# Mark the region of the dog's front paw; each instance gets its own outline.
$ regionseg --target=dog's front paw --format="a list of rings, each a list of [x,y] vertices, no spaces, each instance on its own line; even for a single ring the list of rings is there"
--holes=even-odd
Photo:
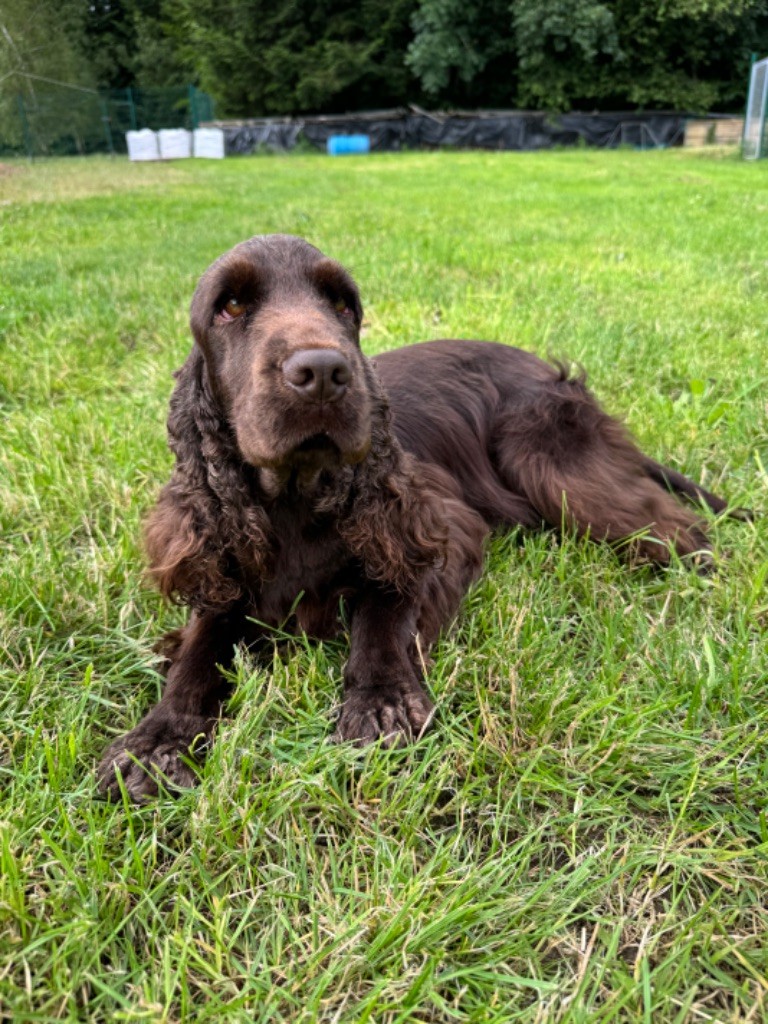
[[[346,691],[334,739],[341,741],[353,741],[360,745],[370,744],[380,739],[386,746],[402,746],[418,738],[428,729],[434,714],[434,706],[426,693],[417,680],[387,685],[348,685]]]
[[[195,784],[197,776],[193,765],[188,762],[201,761],[209,745],[213,729],[211,720],[192,715],[161,712],[156,708],[130,732],[113,743],[104,754],[98,769],[98,784],[100,793],[110,799],[118,799],[120,794],[120,779],[130,798],[138,804],[156,795],[161,786],[170,791],[187,788]]]

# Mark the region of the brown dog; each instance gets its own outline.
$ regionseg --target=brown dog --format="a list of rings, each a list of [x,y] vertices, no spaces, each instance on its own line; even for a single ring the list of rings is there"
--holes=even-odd
[[[400,742],[418,736],[430,722],[433,706],[422,684],[421,657],[457,612],[462,596],[481,571],[484,539],[492,529],[565,525],[594,539],[617,543],[635,536],[627,548],[657,563],[709,550],[699,517],[672,498],[671,490],[722,513],[726,503],[680,475],[643,456],[619,423],[602,411],[583,383],[527,353],[504,345],[471,341],[436,341],[404,348],[368,361],[358,347],[362,310],[357,288],[347,271],[300,238],[279,235],[252,238],[225,254],[203,275],[192,302],[193,351],[178,374],[167,427],[177,466],[147,524],[146,540],[152,574],[164,594],[192,607],[189,624],[173,638],[165,695],[136,727],[109,747],[100,766],[100,788],[116,796],[120,779],[136,801],[157,792],[158,780],[172,787],[193,782],[189,751],[210,740],[228,691],[217,665],[228,664],[239,641],[253,648],[289,617],[295,629],[326,638],[339,631],[342,601],[350,619],[351,646],[337,735],[343,740]]]

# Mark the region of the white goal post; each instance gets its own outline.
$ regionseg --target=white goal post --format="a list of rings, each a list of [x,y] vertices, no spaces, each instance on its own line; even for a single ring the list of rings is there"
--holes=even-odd
[[[766,119],[766,103],[768,99],[768,58],[755,62],[752,66],[744,126],[743,145],[743,156],[747,159],[757,159],[768,156],[768,143]]]

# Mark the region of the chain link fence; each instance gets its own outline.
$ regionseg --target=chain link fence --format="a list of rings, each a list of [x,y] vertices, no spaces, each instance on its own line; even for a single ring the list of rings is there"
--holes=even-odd
[[[0,122],[0,156],[52,156],[126,152],[125,132],[145,128],[185,128],[192,130],[215,116],[212,98],[194,86],[148,89],[129,88],[97,91],[62,83],[29,79],[23,92],[6,101]]]

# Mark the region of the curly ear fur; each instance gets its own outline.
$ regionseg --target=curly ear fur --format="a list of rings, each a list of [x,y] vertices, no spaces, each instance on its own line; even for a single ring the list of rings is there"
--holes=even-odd
[[[371,453],[357,469],[352,492],[352,504],[339,523],[339,532],[355,556],[361,560],[368,577],[391,585],[401,593],[409,593],[419,586],[425,571],[444,562],[447,554],[449,532],[443,495],[433,480],[420,479],[416,474],[416,461],[405,453],[391,431],[388,403],[375,370],[370,363],[366,363],[366,382],[373,400]]]
[[[217,409],[209,389],[202,353],[196,347],[177,375],[177,384],[172,397],[168,424],[169,444],[176,457],[176,466],[144,528],[150,574],[165,596],[199,610],[230,606],[243,594],[246,580],[262,577],[270,551],[268,523],[264,511],[254,504],[242,463],[237,457],[230,431]]]

